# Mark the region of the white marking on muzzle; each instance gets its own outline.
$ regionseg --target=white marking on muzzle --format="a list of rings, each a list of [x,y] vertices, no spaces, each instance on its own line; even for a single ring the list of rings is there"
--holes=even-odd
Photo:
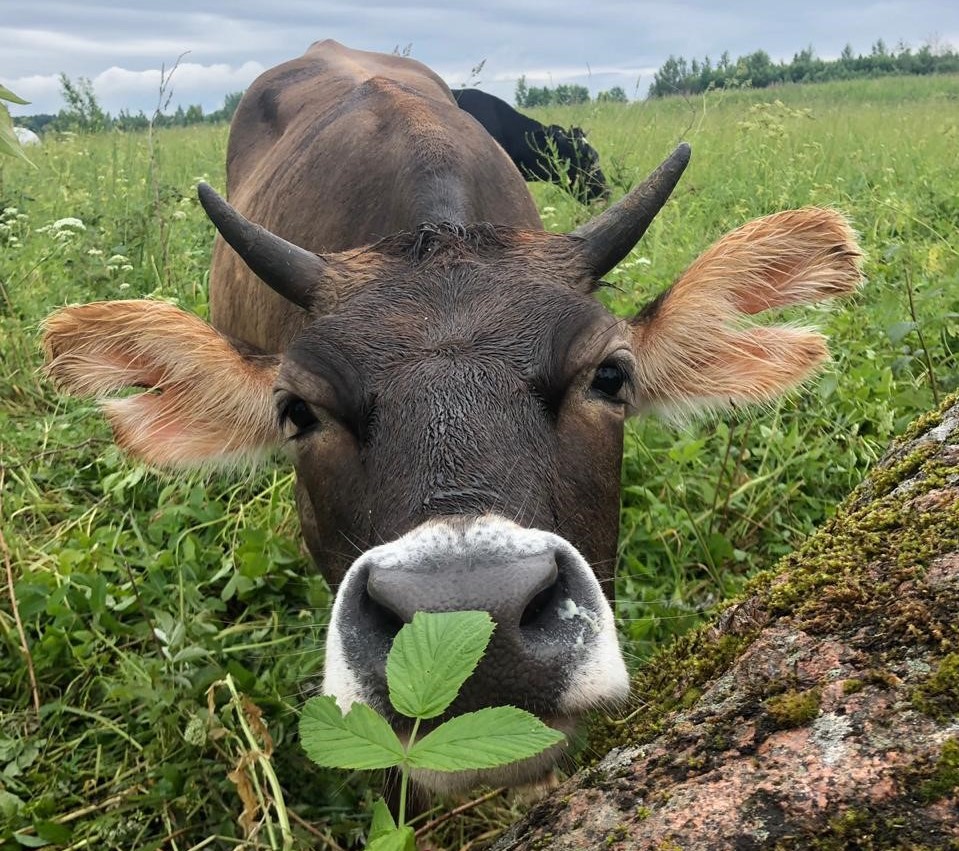
[[[406,565],[424,560],[456,559],[480,554],[505,560],[537,554],[551,548],[563,556],[566,569],[575,571],[579,581],[587,587],[589,600],[561,600],[558,616],[564,619],[578,618],[583,621],[583,630],[577,645],[577,659],[556,709],[557,715],[574,716],[605,702],[621,699],[628,693],[628,675],[619,648],[612,611],[589,565],[576,548],[562,537],[546,531],[524,528],[498,515],[485,515],[468,524],[450,523],[444,519],[426,522],[395,541],[370,549],[354,562],[347,573],[334,601],[327,641],[324,692],[335,696],[344,712],[355,701],[374,703],[347,659],[344,650],[343,635],[354,627],[343,619],[343,600],[361,590],[351,586],[367,574],[363,568],[372,564],[383,567]]]

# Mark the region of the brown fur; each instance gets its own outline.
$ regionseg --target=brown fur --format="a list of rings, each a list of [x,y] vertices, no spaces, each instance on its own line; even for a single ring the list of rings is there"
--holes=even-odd
[[[815,302],[853,291],[860,282],[861,254],[847,221],[835,211],[808,208],[779,213],[752,221],[725,236],[701,255],[654,306],[636,319],[633,332],[639,368],[642,403],[666,409],[720,408],[733,404],[762,402],[805,380],[829,355],[825,340],[819,333],[799,328],[742,326],[744,316],[770,309]]]
[[[442,78],[420,63],[402,57],[358,51],[328,40],[313,44],[304,55],[265,72],[247,89],[231,125],[227,169],[229,200],[243,215],[287,240],[316,253],[340,252],[361,247],[398,232],[413,232],[422,222],[461,221],[541,229],[540,219],[526,186],[507,155],[482,127],[458,107]],[[215,244],[210,282],[211,322],[216,328],[267,352],[280,352],[307,323],[308,316],[262,284],[220,238]]]
[[[117,442],[125,451],[155,465],[178,466],[234,461],[268,449],[278,440],[271,394],[277,366],[277,359],[245,359],[220,335],[199,318],[163,302],[134,300],[93,303],[61,310],[46,320],[43,340],[48,373],[63,391],[97,398],[109,418]],[[123,398],[110,395],[129,387],[144,388],[144,392]]]

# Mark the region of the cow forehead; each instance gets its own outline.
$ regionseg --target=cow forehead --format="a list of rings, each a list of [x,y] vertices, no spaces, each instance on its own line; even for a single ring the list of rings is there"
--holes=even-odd
[[[625,334],[624,323],[612,316],[597,300],[556,282],[524,279],[519,275],[498,279],[488,277],[479,264],[464,262],[457,267],[444,269],[441,274],[417,274],[404,278],[372,282],[343,301],[332,313],[318,317],[294,339],[284,355],[284,362],[311,373],[347,369],[367,381],[418,362],[457,359],[500,363],[527,375],[578,368],[580,359],[588,362]]]

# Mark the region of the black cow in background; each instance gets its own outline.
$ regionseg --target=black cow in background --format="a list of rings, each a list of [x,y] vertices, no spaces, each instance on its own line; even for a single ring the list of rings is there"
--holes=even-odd
[[[582,202],[608,198],[609,192],[605,177],[598,164],[599,154],[590,146],[582,129],[574,126],[567,130],[557,125],[544,125],[517,111],[504,101],[490,94],[474,88],[452,90],[460,108],[474,117],[503,148],[527,180],[542,180],[568,186],[576,198]],[[558,160],[568,164],[566,175],[558,172]]]

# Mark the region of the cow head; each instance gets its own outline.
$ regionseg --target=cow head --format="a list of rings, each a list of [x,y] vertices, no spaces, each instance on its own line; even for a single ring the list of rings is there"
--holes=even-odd
[[[690,152],[682,145],[645,183],[594,220],[568,235],[477,225],[427,225],[360,250],[318,257],[248,222],[208,187],[201,186],[201,200],[218,229],[258,276],[309,316],[304,328],[278,356],[243,353],[199,319],[162,302],[106,302],[64,309],[47,320],[45,343],[51,375],[70,391],[100,397],[122,447],[154,465],[181,466],[227,461],[282,446],[297,468],[297,502],[308,549],[336,592],[327,644],[325,687],[344,706],[363,700],[391,717],[383,665],[393,638],[415,611],[487,610],[497,624],[488,653],[450,710],[455,713],[503,703],[525,707],[564,731],[587,709],[624,698],[629,686],[609,607],[618,529],[619,479],[624,419],[632,412],[651,409],[685,411],[766,400],[805,379],[828,355],[822,336],[803,328],[753,325],[747,318],[766,309],[816,301],[852,290],[858,280],[858,249],[842,216],[819,208],[793,211],[756,220],[724,237],[704,254],[665,292],[628,321],[615,318],[591,296],[599,281],[636,243],[684,170]],[[547,771],[555,752],[505,770],[419,779],[442,788],[532,779]],[[131,387],[147,389],[137,395],[112,395]]]
[[[557,125],[550,125],[544,128],[545,145],[543,149],[551,154],[554,149],[556,158],[567,164],[567,173],[570,189],[577,198],[586,202],[608,199],[610,193],[605,176],[599,165],[599,154],[589,143],[585,133],[581,128],[573,126],[567,129]]]

